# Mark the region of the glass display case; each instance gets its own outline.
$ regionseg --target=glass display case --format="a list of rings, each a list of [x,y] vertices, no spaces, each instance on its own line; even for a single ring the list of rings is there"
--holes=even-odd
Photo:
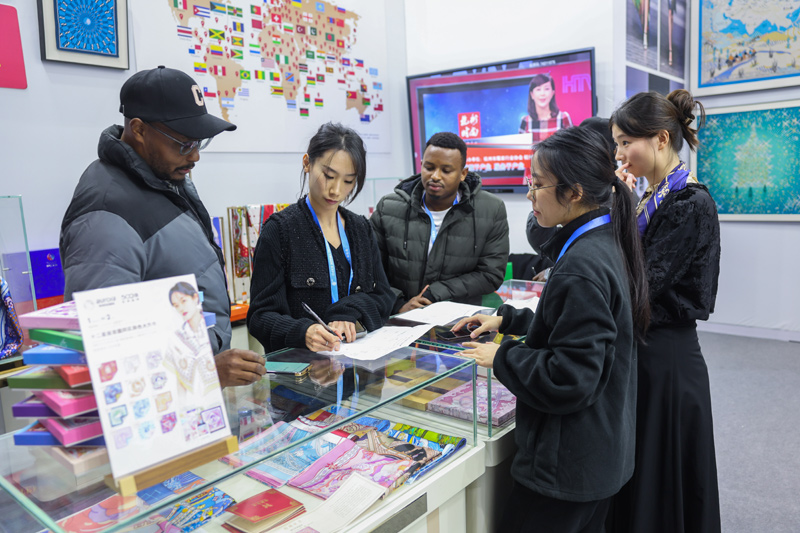
[[[0,276],[8,283],[10,292],[18,315],[36,310],[36,297],[33,279],[33,274],[28,243],[21,196],[0,196]],[[15,356],[1,360],[4,364],[18,360],[21,356]]]
[[[308,363],[308,371],[302,375],[268,374],[254,385],[224,389],[232,433],[240,438],[240,451],[193,469],[178,480],[140,491],[137,496],[119,497],[103,480],[111,472],[107,462],[95,465],[87,461],[79,469],[53,447],[15,446],[12,433],[0,437],[0,510],[5,518],[0,523],[0,531],[17,533],[50,531],[174,531],[163,524],[179,503],[215,487],[239,502],[291,478],[280,490],[303,503],[309,512],[321,504],[322,500],[292,485],[295,472],[285,466],[326,448],[348,436],[354,440],[371,429],[412,444],[428,443],[430,449],[414,468],[407,470],[408,480],[369,509],[348,531],[369,530],[396,515],[408,514],[414,503],[420,516],[425,516],[418,499],[425,497],[427,513],[483,474],[484,462],[478,442],[476,368],[473,360],[419,347],[406,347],[371,362],[341,357],[334,358],[295,348],[267,354],[267,361]],[[447,410],[429,409],[436,399],[455,389],[460,390],[459,401]],[[222,524],[233,515],[223,513],[202,524],[203,531],[225,531]]]

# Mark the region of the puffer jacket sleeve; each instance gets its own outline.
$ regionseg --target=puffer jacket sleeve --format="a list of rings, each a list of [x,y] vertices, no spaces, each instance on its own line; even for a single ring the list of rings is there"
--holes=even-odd
[[[493,219],[489,225],[487,238],[481,251],[476,268],[471,272],[442,281],[432,282],[428,290],[434,301],[440,301],[457,300],[493,292],[502,284],[505,274],[509,251],[509,230],[505,204],[501,200],[495,204],[496,208]],[[481,225],[488,222],[480,222],[477,231],[481,231]],[[472,253],[468,249],[465,253]]]
[[[264,225],[258,239],[254,255],[254,264],[250,290],[251,300],[247,317],[248,330],[264,347],[267,352],[288,347],[305,348],[305,332],[315,322],[308,318],[295,319],[291,315],[286,290],[286,275],[281,259],[281,239],[278,224],[268,219]]]
[[[143,242],[138,233],[121,217],[107,211],[98,210],[86,213],[78,217],[62,230],[60,241],[60,251],[64,268],[65,278],[64,300],[71,300],[74,292],[143,281],[146,273],[147,256]]]
[[[388,319],[392,311],[396,296],[389,284],[381,260],[381,255],[373,232],[369,226],[371,262],[375,284],[371,292],[360,292],[351,294],[332,304],[326,311],[322,319],[329,323],[335,321],[347,321],[351,322],[360,321],[368,331],[373,331],[383,326]]]
[[[380,256],[380,261],[383,267],[384,272],[383,276],[386,277],[385,273],[389,268],[389,257],[386,239],[386,231],[384,225],[384,220],[383,215],[386,198],[384,197],[379,202],[375,210],[369,219],[374,231],[375,239]],[[405,303],[402,290],[389,286],[394,296],[393,308],[396,310],[400,306],[396,303],[401,300]]]

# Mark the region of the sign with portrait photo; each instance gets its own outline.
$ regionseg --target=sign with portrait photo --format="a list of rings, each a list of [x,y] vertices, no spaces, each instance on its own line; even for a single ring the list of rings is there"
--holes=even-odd
[[[228,421],[194,274],[75,293],[75,298],[90,372],[113,475],[118,479],[230,436]]]

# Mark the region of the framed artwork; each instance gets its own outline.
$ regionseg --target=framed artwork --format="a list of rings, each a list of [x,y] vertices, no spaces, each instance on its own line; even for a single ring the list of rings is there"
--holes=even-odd
[[[706,185],[717,204],[721,220],[767,221],[800,221],[800,174],[796,171],[800,166],[800,100],[789,101],[706,110],[706,124],[698,133],[700,144],[692,166],[700,182]]]
[[[40,40],[42,60],[46,60],[122,69],[129,69],[127,14],[127,0],[38,0]]]
[[[800,84],[800,16],[800,0],[787,0],[767,2],[760,0],[738,0],[734,2],[724,2],[708,0],[698,0],[691,3],[692,14],[690,83],[692,93],[697,96],[720,94],[782,87]]]

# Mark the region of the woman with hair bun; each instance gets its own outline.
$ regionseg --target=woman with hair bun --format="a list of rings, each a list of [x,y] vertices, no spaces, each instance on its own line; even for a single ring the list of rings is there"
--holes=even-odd
[[[633,477],[615,498],[609,520],[609,532],[695,532],[711,533],[720,531],[719,499],[708,372],[697,337],[696,320],[707,320],[714,309],[719,271],[720,231],[716,206],[706,187],[700,184],[678,156],[685,140],[693,150],[698,145],[697,130],[690,127],[697,118],[698,128],[703,126],[705,115],[703,107],[687,90],[675,90],[666,97],[656,92],[639,93],[625,102],[613,113],[610,122],[617,149],[616,157],[622,164],[617,173],[631,187],[638,177],[646,177],[650,185],[638,205],[638,229],[643,242],[651,306],[651,323],[645,342],[639,344],[636,444],[636,464]]]

